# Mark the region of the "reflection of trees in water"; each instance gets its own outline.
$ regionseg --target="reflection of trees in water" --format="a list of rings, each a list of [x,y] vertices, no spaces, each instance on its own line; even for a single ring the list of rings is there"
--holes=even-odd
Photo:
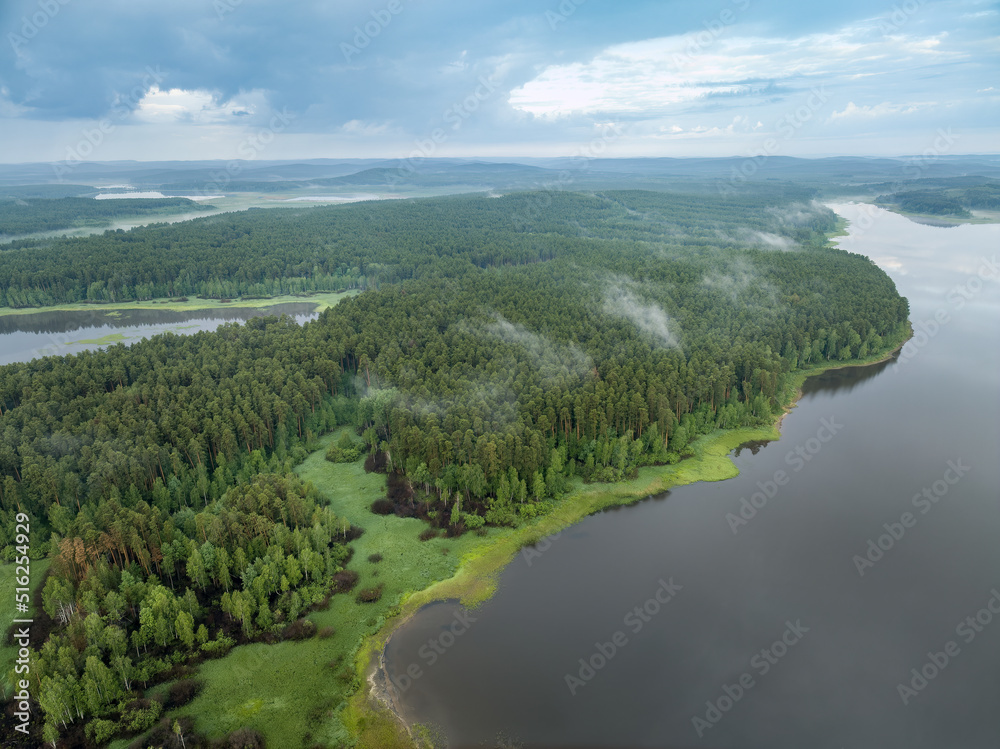
[[[291,302],[260,309],[241,307],[201,309],[187,311],[146,309],[124,310],[111,310],[53,311],[16,315],[0,315],[0,334],[19,332],[42,333],[59,333],[104,326],[119,328],[147,325],[160,325],[202,320],[236,321],[259,317],[286,314],[292,316],[311,314],[316,307],[315,303],[305,303]]]
[[[749,450],[752,455],[756,455],[763,447],[771,442],[767,440],[752,440],[744,443],[737,447],[734,454],[738,458],[744,450]]]
[[[894,364],[898,354],[894,354],[892,359],[870,365],[846,367],[827,371],[819,375],[807,378],[802,387],[803,396],[820,393],[845,393],[849,392],[859,385],[879,375],[888,367]],[[746,442],[737,447],[734,454],[738,458],[744,450],[749,450],[752,455],[757,455],[760,450],[770,442],[767,440],[756,440]]]
[[[829,370],[819,375],[807,378],[802,387],[803,396],[818,393],[844,393],[849,392],[859,385],[879,375],[887,368],[894,365],[899,354],[894,354],[891,359],[871,365],[847,367],[839,369]]]

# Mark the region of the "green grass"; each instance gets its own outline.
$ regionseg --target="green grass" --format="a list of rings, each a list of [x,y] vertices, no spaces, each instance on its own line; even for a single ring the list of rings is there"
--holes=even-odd
[[[76,345],[106,345],[123,341],[128,339],[125,335],[120,333],[112,333],[101,338],[93,339],[83,339],[66,343],[67,346]]]
[[[15,618],[31,618],[35,614],[33,605],[27,614],[21,614],[15,611],[16,565],[4,563],[0,565],[0,632],[2,636],[0,643],[0,674],[2,674],[2,694],[8,695],[13,685],[11,674],[16,656],[17,648],[6,643],[6,633]],[[32,559],[30,566],[30,587],[34,590],[45,575],[50,563],[48,559]]]
[[[44,307],[18,308],[0,308],[0,316],[9,315],[19,315],[59,311],[99,311],[105,313],[140,309],[151,310],[194,311],[213,309],[248,308],[257,309],[265,309],[274,305],[290,303],[314,303],[318,312],[335,305],[344,298],[359,293],[356,289],[343,292],[321,292],[305,295],[285,295],[264,299],[243,300],[236,298],[226,304],[214,299],[198,299],[191,296],[187,302],[174,302],[167,299],[160,299],[137,302],[98,304],[70,303]]]
[[[360,573],[357,589],[383,584],[382,600],[367,604],[357,603],[353,593],[334,596],[329,609],[308,616],[319,628],[334,627],[334,637],[270,645],[259,644],[235,648],[226,658],[202,664],[198,678],[205,681],[205,688],[193,702],[175,712],[196,717],[196,730],[216,738],[245,725],[264,733],[269,746],[303,746],[312,741],[331,746],[351,738],[339,718],[339,710],[355,690],[355,655],[361,642],[379,632],[405,595],[454,576],[464,555],[514,531],[492,529],[485,538],[469,534],[457,539],[436,538],[422,543],[417,537],[427,526],[419,520],[375,515],[368,509],[374,500],[385,495],[385,475],[365,473],[362,460],[352,464],[334,464],[324,459],[325,448],[341,435],[339,431],[322,439],[321,447],[296,469],[302,477],[316,484],[337,514],[366,531],[352,546],[355,554],[347,567]],[[372,720],[383,736],[397,732],[395,723]],[[383,555],[382,562],[368,562],[368,556],[377,552]]]

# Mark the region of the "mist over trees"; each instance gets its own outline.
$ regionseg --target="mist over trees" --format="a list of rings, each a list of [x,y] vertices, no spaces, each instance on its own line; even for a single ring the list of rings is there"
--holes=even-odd
[[[287,318],[263,318],[190,336],[162,335],[130,345],[0,367],[0,554],[11,560],[15,512],[34,517],[35,548],[55,558],[41,598],[51,625],[38,649],[38,677],[47,741],[85,725],[93,740],[147,728],[160,717],[156,705],[134,702],[139,688],[194,656],[219,654],[236,642],[279,635],[310,607],[353,584],[343,569],[354,530],[327,509],[317,491],[290,472],[335,425],[351,424],[360,440],[342,440],[327,455],[333,462],[367,450],[370,467],[387,471],[390,495],[448,533],[519,522],[545,511],[575,477],[608,482],[633,476],[639,466],[675,462],[697,436],[719,429],[772,422],[790,372],[805,365],[863,357],[882,351],[905,324],[909,308],[885,273],[864,257],[828,247],[824,235],[837,226],[833,213],[799,197],[725,197],[634,192],[586,194],[545,192],[361,204],[278,213],[256,211],[3,251],[0,282],[3,303],[15,306],[84,300],[101,301],[199,293],[211,296],[365,288],[301,327]]]

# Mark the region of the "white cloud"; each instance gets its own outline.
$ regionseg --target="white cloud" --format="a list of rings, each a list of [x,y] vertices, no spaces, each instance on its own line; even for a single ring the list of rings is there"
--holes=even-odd
[[[251,119],[256,112],[267,109],[266,94],[257,90],[242,94],[227,101],[220,101],[215,93],[204,90],[169,89],[165,91],[154,85],[139,102],[133,115],[138,120],[149,123],[162,123],[180,121],[199,124],[213,124],[237,122],[244,118]]]
[[[606,314],[627,319],[643,332],[653,337],[658,344],[668,348],[676,348],[680,346],[677,336],[678,324],[658,305],[642,301],[630,290],[620,283],[614,282],[604,293],[604,310]],[[632,284],[627,279],[625,284]]]
[[[909,114],[931,105],[925,104],[896,105],[889,102],[883,102],[872,106],[866,105],[858,106],[851,100],[842,111],[834,111],[830,116],[830,121],[848,118],[873,118],[898,114]]]
[[[369,137],[370,136],[378,136],[387,134],[392,129],[389,123],[385,122],[380,123],[364,121],[356,119],[347,122],[341,127],[341,131],[346,134]]]
[[[698,49],[695,34],[665,37],[610,46],[586,62],[550,66],[529,82],[511,92],[510,103],[514,108],[545,118],[601,113],[653,117],[708,98],[739,97],[742,101],[755,95],[766,95],[777,81],[807,87],[816,81],[869,75],[875,66],[879,72],[966,58],[966,53],[946,51],[941,47],[946,34],[928,37],[898,35],[886,36],[873,23],[843,28],[835,33],[807,35],[795,38],[774,38],[738,36],[717,39],[709,48]]]

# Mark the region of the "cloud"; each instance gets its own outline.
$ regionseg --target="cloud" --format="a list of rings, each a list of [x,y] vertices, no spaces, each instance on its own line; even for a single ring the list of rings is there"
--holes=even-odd
[[[589,375],[594,370],[594,364],[591,358],[574,344],[560,344],[542,335],[534,333],[522,325],[511,323],[502,316],[495,315],[493,322],[483,327],[481,332],[488,336],[516,346],[524,350],[531,364],[545,381],[552,381],[566,376],[581,377]]]
[[[775,234],[766,232],[753,231],[748,233],[747,239],[752,243],[762,245],[768,248],[786,251],[797,249],[798,245],[790,238]]]
[[[43,3],[59,10],[22,42],[11,43],[40,9],[39,0],[2,0],[0,6],[0,87],[0,162],[60,158],[123,101],[132,113],[101,148],[100,160],[150,158],[149,143],[157,143],[156,159],[233,158],[247,134],[266,127],[274,113],[288,111],[295,121],[268,146],[268,158],[405,157],[441,127],[449,135],[434,156],[571,156],[592,140],[597,123],[615,122],[626,133],[607,149],[607,156],[726,156],[758,149],[803,102],[812,87],[826,86],[832,96],[795,138],[781,141],[781,155],[918,153],[926,148],[927,133],[962,122],[964,151],[994,150],[999,101],[992,92],[998,60],[995,25],[984,15],[990,3],[923,1],[915,12],[885,8],[881,18],[867,18],[873,6],[863,0],[794,5],[768,0],[722,2],[730,17],[693,0],[582,4],[554,29],[537,0],[479,0],[475,3],[400,1],[401,10],[385,22],[386,0],[286,3],[186,0],[157,3],[111,0]],[[469,99],[486,77],[496,88],[452,129],[445,114]],[[844,110],[849,104],[878,113],[885,102],[897,107],[937,101],[904,118],[866,116]],[[358,52],[346,59],[342,46],[358,39]],[[155,90],[146,70],[163,70]]]
[[[148,123],[178,121],[202,124],[216,124],[229,122],[238,117],[250,117],[260,109],[267,107],[266,94],[262,91],[253,91],[221,102],[218,93],[202,90],[194,90],[172,89],[165,91],[154,85],[141,99],[132,114],[135,120]]]
[[[605,313],[617,317],[627,319],[643,332],[653,337],[658,345],[668,348],[680,348],[678,337],[679,325],[668,314],[655,304],[644,302],[627,287],[634,284],[630,279],[624,279],[620,282],[613,282],[605,291],[603,308]]]
[[[830,116],[831,121],[848,118],[873,118],[898,114],[908,114],[919,111],[920,109],[934,104],[896,105],[886,101],[873,106],[858,106],[851,100],[842,111],[834,111]]]
[[[732,303],[750,307],[773,310],[777,303],[777,296],[774,288],[765,279],[761,279],[755,268],[745,258],[736,256],[729,264],[725,272],[714,271],[705,275],[702,280],[702,285],[711,291],[725,295]]]
[[[796,227],[807,225],[816,219],[819,215],[830,210],[815,200],[809,203],[795,203],[785,206],[767,208],[768,212],[777,218],[783,225]]]
[[[676,35],[611,46],[587,61],[549,66],[533,79],[511,92],[510,103],[517,109],[543,117],[556,118],[580,114],[622,116],[640,114],[647,117],[710,99],[745,101],[773,94],[776,81],[801,86],[821,77],[844,77],[869,72],[874,65],[880,70],[904,68],[961,60],[968,56],[960,51],[943,49],[944,35],[925,37],[879,34],[874,23],[842,28],[835,32],[787,38],[752,36],[719,37],[709,48],[700,48],[695,34]]]

